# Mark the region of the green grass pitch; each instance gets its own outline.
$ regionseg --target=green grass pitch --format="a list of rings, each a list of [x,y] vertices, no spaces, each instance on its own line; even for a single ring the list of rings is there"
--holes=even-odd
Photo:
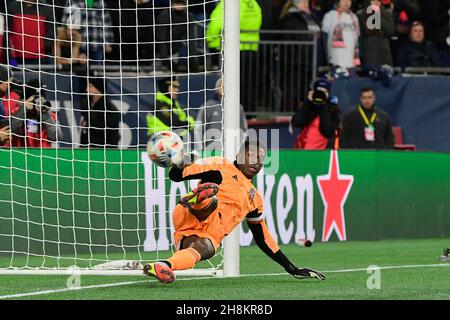
[[[21,299],[179,299],[192,299],[268,299],[272,300],[287,299],[303,300],[312,299],[450,299],[450,263],[443,263],[438,260],[443,248],[450,246],[450,239],[428,239],[424,240],[400,240],[369,242],[344,242],[316,243],[310,249],[294,245],[281,246],[283,250],[289,258],[301,266],[308,266],[325,272],[329,278],[325,281],[309,280],[298,280],[289,275],[283,273],[282,268],[268,258],[254,246],[241,249],[241,278],[198,278],[192,279],[179,277],[175,283],[168,285],[161,284],[143,276],[116,277],[108,276],[81,276],[81,290],[66,290],[66,283],[68,276],[0,276],[0,299],[10,298]],[[370,275],[365,269],[373,264],[381,267],[381,289],[367,289],[367,280]],[[0,262],[9,258],[0,256]],[[16,294],[28,294],[20,297]],[[35,295],[27,295],[31,293],[40,293]]]

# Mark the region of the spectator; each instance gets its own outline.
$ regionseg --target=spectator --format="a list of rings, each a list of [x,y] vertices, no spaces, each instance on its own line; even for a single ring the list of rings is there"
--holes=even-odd
[[[38,3],[38,0],[28,0],[26,1],[16,1],[9,4],[7,10],[8,32],[10,55],[10,62],[12,65],[21,64],[47,64],[52,62],[51,57],[54,53],[55,23],[52,7],[45,3]]]
[[[274,0],[257,0],[262,12],[262,20],[261,29],[264,30],[272,30],[276,29],[277,17],[279,16],[275,15],[276,11],[276,3],[274,3]],[[261,35],[262,40],[268,40],[272,39],[273,36],[269,35]]]
[[[313,84],[313,91],[308,92],[308,96],[292,118],[292,125],[302,130],[296,139],[295,149],[316,150],[323,150],[327,148],[334,148],[336,144],[336,140],[338,136],[339,118],[340,111],[338,106],[336,97],[330,96],[331,84],[326,78],[320,78]]]
[[[89,97],[87,106],[82,115],[81,125],[82,129],[80,141],[82,146],[97,147],[117,148],[120,140],[119,125],[121,118],[121,114],[111,102],[106,95],[105,86],[105,77],[88,77],[88,85],[86,89]]]
[[[324,34],[327,45],[327,53],[330,65],[334,67],[346,69],[351,69],[360,64],[359,51],[359,47],[358,43],[360,34],[360,30],[358,18],[351,10],[352,0],[339,0],[336,5],[336,9],[332,10],[326,14],[323,21],[322,30]]]
[[[90,63],[97,64],[102,63],[105,58],[105,54],[109,54],[112,50],[113,36],[111,16],[104,6],[103,0],[92,1],[80,0],[68,0],[62,19],[62,23],[71,31],[78,30],[81,35],[81,44],[80,51],[85,52]]]
[[[443,51],[443,62],[444,66],[449,67],[450,67],[450,8],[448,11],[449,18],[449,22],[448,20],[449,26],[448,35],[446,39],[446,45]]]
[[[244,51],[256,52],[258,49],[258,43],[260,38],[259,33],[262,23],[262,12],[261,8],[256,0],[240,0],[240,29],[247,32],[240,32],[240,47],[241,53]],[[217,5],[211,14],[210,19],[211,20],[206,32],[208,47],[214,52],[220,52],[221,48],[221,36],[223,24],[224,4],[224,0],[221,0]]]
[[[153,62],[154,54],[154,17],[155,11],[153,4],[150,0],[120,0],[122,1],[112,0],[108,6],[112,9],[110,13],[114,27],[113,29],[115,42],[112,53],[110,57],[113,60],[118,60],[123,64],[136,65],[137,62],[141,65],[148,65]]]
[[[403,43],[399,48],[397,55],[397,65],[403,68],[408,67],[438,67],[442,65],[438,52],[434,44],[430,41],[426,41],[424,27],[421,22],[414,22],[411,26],[410,36],[408,41]]]
[[[285,80],[281,83],[285,85],[282,89],[284,93],[284,100],[285,110],[292,110],[292,107],[297,105],[307,94],[308,86],[311,82],[313,73],[312,66],[310,62],[310,58],[313,54],[312,47],[306,48],[299,50],[297,46],[282,46],[284,52],[280,53],[281,63],[284,67],[283,77]],[[292,33],[292,31],[307,31],[314,32],[320,36],[320,23],[310,9],[310,0],[288,0],[283,9],[280,16],[280,29],[289,32],[285,34],[282,34],[280,38],[287,41],[311,41],[315,39],[317,35]],[[318,52],[322,52],[322,48],[319,43]]]
[[[186,71],[195,72],[198,68],[198,63],[196,55],[196,43],[200,38],[197,24],[193,15],[189,10],[186,4],[186,0],[172,0],[171,7],[163,10],[158,15],[156,19],[156,39],[158,43],[159,55],[162,60],[163,65],[171,70],[180,71]]]
[[[195,141],[201,141],[200,148],[213,146],[215,150],[223,150],[222,142],[223,132],[223,120],[222,101],[224,92],[223,83],[223,79],[219,78],[215,85],[215,96],[204,104],[206,105],[201,106],[196,118],[196,124],[194,132]],[[241,133],[244,133],[247,129],[247,122],[242,104],[240,106],[240,125]]]
[[[261,82],[258,75],[258,70],[257,59],[257,55],[260,38],[259,32],[262,24],[262,10],[256,0],[240,0],[240,96],[240,101],[247,113],[248,112],[254,110],[259,100],[257,88],[261,86]],[[221,57],[219,53],[221,49],[221,34],[223,25],[224,7],[224,1],[221,0],[211,14],[211,20],[206,33],[206,40],[211,52],[215,54],[213,64],[218,62]],[[254,85],[258,86],[255,89]]]
[[[394,146],[394,138],[391,121],[388,115],[376,106],[376,97],[373,88],[366,87],[361,90],[360,100],[361,104],[354,110],[349,112],[345,117],[342,124],[342,133],[340,143],[341,148],[354,149],[392,149]]]
[[[55,50],[55,59],[57,64],[65,65],[80,64],[87,64],[87,58],[86,53],[81,50],[82,38],[80,31],[80,25],[70,25],[68,26],[57,27],[57,38]]]
[[[24,95],[24,101],[19,108],[11,117],[11,131],[13,134],[11,141],[11,147],[31,147],[50,148],[52,142],[56,142],[62,138],[62,131],[57,127],[56,114],[50,111],[51,106],[50,102],[46,99],[45,92],[37,79],[29,81],[25,86]]]
[[[22,99],[22,90],[15,82],[10,75],[10,72],[6,66],[0,64],[0,97],[3,107],[3,115],[7,118],[14,113],[20,108],[20,104]]]
[[[368,65],[386,65],[393,66],[393,60],[390,45],[390,39],[395,33],[395,27],[392,14],[392,4],[387,8],[383,5],[381,0],[366,0],[362,10],[358,12],[359,23],[361,27],[362,57],[363,64]],[[373,26],[370,22],[374,13],[380,14],[380,26]]]
[[[0,147],[3,146],[8,146],[10,141],[11,134],[9,125],[3,123],[1,124],[0,125]]]
[[[393,11],[396,34],[401,40],[407,39],[409,35],[410,29],[410,24],[414,21],[418,20],[420,17],[420,12],[421,12],[418,0],[393,0],[394,13]]]
[[[448,35],[449,31],[449,17],[450,1],[446,0],[419,0],[420,5],[422,14],[422,20],[426,33],[426,38],[436,44],[439,51],[443,50],[446,46],[446,39]]]
[[[176,78],[164,78],[158,81],[158,90],[156,94],[156,104],[155,111],[147,115],[147,119],[148,135],[149,137],[155,133],[160,131],[164,131],[168,130],[175,131],[182,137],[187,135],[194,127],[194,118],[186,114],[178,101],[179,83]]]
[[[336,2],[336,0],[315,0],[314,2],[313,0],[311,7],[312,7],[312,11],[316,14],[320,21],[323,21],[325,14],[334,9]]]
[[[410,31],[410,26],[414,20],[415,21],[420,20],[420,8],[418,0],[392,0],[393,8],[394,8],[393,15],[394,22],[395,28],[395,36],[391,37],[391,49],[394,60],[395,59],[394,63],[396,63],[396,59],[398,52],[399,48],[404,42],[408,40],[409,35]]]
[[[217,4],[218,0],[207,0],[209,1],[201,0],[189,0],[189,9],[194,15],[196,20],[201,21],[208,19],[211,13]]]
[[[0,146],[4,146],[9,144],[10,139],[10,135],[9,118],[5,117],[4,110],[3,102],[0,100]]]
[[[5,117],[5,109],[3,103],[3,99],[0,99],[0,147],[8,144],[10,136],[9,117]],[[0,95],[2,98],[8,90],[8,82],[9,78],[8,74],[8,70],[2,66],[0,66]]]
[[[0,63],[3,63],[5,60],[5,45],[4,47],[5,39],[5,23],[6,19],[4,14],[2,13],[4,12],[0,12],[0,45],[1,43],[0,50]]]
[[[280,28],[283,30],[290,30],[303,31],[320,32],[320,22],[315,15],[311,12],[310,8],[310,4],[311,0],[288,0],[285,5],[280,15]],[[290,40],[297,40],[301,41],[309,38],[304,35],[289,35]],[[286,41],[288,38],[285,37]]]

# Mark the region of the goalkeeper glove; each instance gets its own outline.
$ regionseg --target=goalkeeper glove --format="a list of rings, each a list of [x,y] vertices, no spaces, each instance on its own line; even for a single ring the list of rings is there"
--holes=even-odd
[[[299,268],[294,265],[291,263],[285,270],[296,278],[301,279],[312,278],[320,280],[325,280],[326,276],[322,273],[318,271],[312,269],[306,268]]]
[[[318,271],[312,269],[306,268],[297,268],[292,272],[294,273],[291,273],[295,278],[300,279],[312,278],[320,280],[325,280],[326,278],[326,276],[322,273]]]

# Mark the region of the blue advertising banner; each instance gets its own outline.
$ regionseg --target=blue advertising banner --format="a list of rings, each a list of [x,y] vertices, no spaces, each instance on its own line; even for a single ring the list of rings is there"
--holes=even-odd
[[[377,105],[391,116],[393,125],[402,127],[405,144],[415,144],[418,150],[428,150],[450,152],[450,94],[445,94],[450,86],[450,78],[438,76],[422,77],[404,77],[398,76],[392,78],[391,85],[387,88],[379,82],[367,78],[347,79],[339,79],[333,83],[332,93],[338,97],[342,111],[341,118],[348,112],[359,104],[360,89],[367,86],[373,87],[377,96]],[[122,112],[122,139],[121,143],[123,147],[134,147],[146,145],[147,139],[145,116],[154,107],[156,85],[153,76],[133,76],[109,76],[107,82],[108,96],[116,107]],[[86,81],[76,75],[41,73],[39,78],[47,87],[47,97],[58,112],[58,119],[63,132],[63,137],[60,147],[77,146],[80,138],[80,121],[81,111],[86,109]],[[214,86],[219,74],[210,74],[180,76],[180,90],[179,99],[182,105],[189,108],[188,113],[195,116],[199,107],[214,95]],[[280,148],[291,148],[299,131],[297,128],[291,133],[288,128],[288,123],[265,124],[264,129],[278,129],[280,133]],[[37,73],[14,74],[15,78],[28,80],[38,77]]]
[[[450,152],[450,78],[442,76],[414,77],[404,77],[398,76],[392,78],[391,85],[387,88],[379,82],[368,78],[348,79],[340,79],[334,82],[332,91],[334,95],[338,96],[343,118],[347,112],[357,107],[359,103],[360,90],[364,87],[370,86],[374,89],[377,96],[377,106],[386,111],[390,116],[394,126],[399,126],[403,129],[404,143],[409,144],[415,144],[418,150],[429,150]]]

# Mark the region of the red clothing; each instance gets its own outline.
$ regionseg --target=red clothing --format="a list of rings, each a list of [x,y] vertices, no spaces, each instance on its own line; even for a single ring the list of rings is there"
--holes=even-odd
[[[25,131],[25,135],[23,132],[18,135],[13,135],[11,138],[11,147],[28,147],[49,148],[51,147],[51,143],[48,139],[46,130],[43,128],[41,123],[33,120],[26,120]],[[56,122],[56,114],[51,111],[50,115]]]
[[[294,148],[298,149],[313,150],[322,150],[327,149],[328,139],[321,134],[320,129],[320,117],[316,116],[308,125],[308,126],[304,128],[298,136],[295,144]]]
[[[4,107],[4,116],[7,117],[12,114],[13,114],[19,109],[20,105],[21,98],[19,94],[15,91],[11,91],[9,96],[3,96],[2,99]]]
[[[13,1],[8,5],[6,13],[8,17],[8,32],[10,55],[13,58],[17,58],[34,59],[45,58],[44,54],[51,55],[51,52],[46,52],[46,46],[49,51],[53,45],[53,41],[55,37],[55,31],[54,16],[52,8],[48,5],[43,3],[28,3],[20,1]]]
[[[13,49],[11,52],[11,56],[15,58],[19,57],[23,57],[27,59],[38,59],[41,55],[45,54],[45,45],[44,38],[46,34],[46,22],[45,17],[25,14],[23,15],[18,15],[11,17],[12,21],[12,33],[10,37],[10,45]]]

